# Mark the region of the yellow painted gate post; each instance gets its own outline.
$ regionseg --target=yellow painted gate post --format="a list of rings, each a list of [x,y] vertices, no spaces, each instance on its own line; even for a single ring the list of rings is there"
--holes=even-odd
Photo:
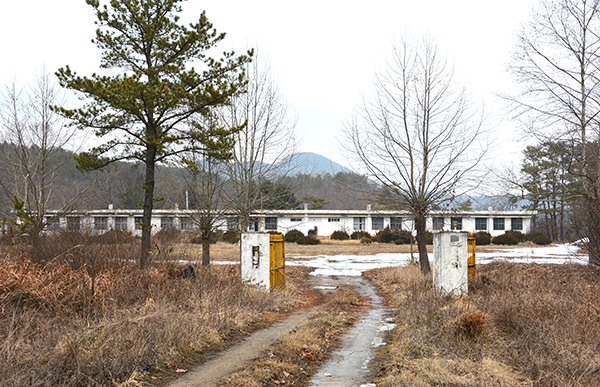
[[[468,238],[468,276],[469,280],[475,280],[476,259],[475,261],[476,249],[476,238],[474,233],[469,233]]]
[[[284,236],[280,234],[270,234],[270,290],[281,290],[285,289],[285,261]]]

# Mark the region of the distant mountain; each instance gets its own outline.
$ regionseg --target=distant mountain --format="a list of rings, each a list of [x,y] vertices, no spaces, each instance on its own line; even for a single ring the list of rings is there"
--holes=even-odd
[[[352,172],[350,169],[323,156],[312,152],[299,152],[281,161],[280,163],[290,163],[291,175],[304,174],[321,175],[328,174],[334,175],[340,172],[348,173]]]

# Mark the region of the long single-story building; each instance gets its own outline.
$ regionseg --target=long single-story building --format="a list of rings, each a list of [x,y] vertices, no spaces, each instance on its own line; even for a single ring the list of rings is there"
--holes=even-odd
[[[374,210],[369,206],[364,210],[313,210],[308,208],[292,210],[259,210],[252,214],[249,229],[255,231],[278,231],[284,233],[292,229],[301,230],[305,235],[311,229],[319,236],[328,236],[335,231],[341,230],[351,233],[357,230],[366,231],[373,235],[386,228],[414,231],[414,221],[408,211]],[[525,233],[530,232],[532,218],[538,213],[534,211],[495,211],[491,207],[485,211],[432,211],[427,218],[427,230],[454,229],[472,232],[485,231],[494,236],[502,234],[509,230],[515,230]],[[141,236],[142,222],[142,210],[130,210],[114,209],[110,205],[108,209],[74,211],[66,215],[58,215],[52,211],[48,211],[47,215],[49,222],[47,229],[63,229],[78,230],[83,229],[91,231],[123,230]],[[171,210],[165,209],[157,209],[153,211],[152,222],[153,233],[166,228],[173,228],[184,231],[194,231],[199,214],[193,210],[181,210],[176,208]],[[218,228],[222,230],[239,228],[238,219],[234,213],[224,213],[218,223]]]

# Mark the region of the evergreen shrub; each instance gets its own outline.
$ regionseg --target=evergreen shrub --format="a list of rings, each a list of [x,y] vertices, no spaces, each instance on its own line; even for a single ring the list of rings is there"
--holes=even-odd
[[[297,242],[297,241],[299,238],[304,237],[304,234],[300,231],[296,229],[292,229],[285,234],[284,239],[287,242]]]
[[[350,238],[349,234],[345,231],[337,230],[339,231],[335,231],[331,234],[330,239],[335,240],[346,240],[350,239]]]
[[[357,231],[359,230],[355,231],[349,237],[353,240],[360,240],[365,237],[370,237],[370,234],[366,231]]]
[[[482,231],[475,233],[476,245],[489,245],[491,242],[492,238],[490,233],[483,231]]]
[[[296,242],[297,244],[302,245],[314,245],[319,244],[321,243],[320,239],[315,236],[311,236],[303,236],[297,239]]]

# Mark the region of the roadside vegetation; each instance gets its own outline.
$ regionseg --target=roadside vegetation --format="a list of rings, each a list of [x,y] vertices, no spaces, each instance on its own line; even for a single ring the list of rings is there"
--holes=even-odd
[[[597,347],[600,340],[600,290],[597,276],[584,266],[575,264],[551,265],[493,263],[478,266],[476,280],[470,285],[469,294],[460,298],[449,299],[436,294],[433,289],[431,276],[423,276],[416,266],[372,270],[366,274],[385,296],[397,325],[389,334],[378,356],[376,384],[380,386],[583,386],[600,385],[600,360]]]
[[[266,324],[310,299],[305,285],[298,285],[307,275],[308,269],[290,267],[287,271],[287,286],[284,292],[265,293],[252,286],[241,285],[238,266],[213,266],[206,268],[194,265],[192,271],[188,266],[174,263],[179,257],[166,249],[160,253],[156,250],[154,256],[162,259],[141,271],[135,264],[138,244],[91,240],[71,233],[47,238],[45,246],[61,252],[48,259],[50,250],[43,253],[44,260],[26,244],[0,246],[0,386],[27,386],[136,385],[142,383],[156,384],[162,377],[175,374],[176,370],[197,362],[209,354],[227,346],[246,333]]]
[[[231,375],[218,384],[219,387],[252,387],[282,385],[299,386],[308,386],[310,379],[338,345],[341,337],[354,323],[359,312],[365,305],[364,299],[352,288],[345,285],[324,300],[322,309],[291,333],[280,340],[246,368]]]

